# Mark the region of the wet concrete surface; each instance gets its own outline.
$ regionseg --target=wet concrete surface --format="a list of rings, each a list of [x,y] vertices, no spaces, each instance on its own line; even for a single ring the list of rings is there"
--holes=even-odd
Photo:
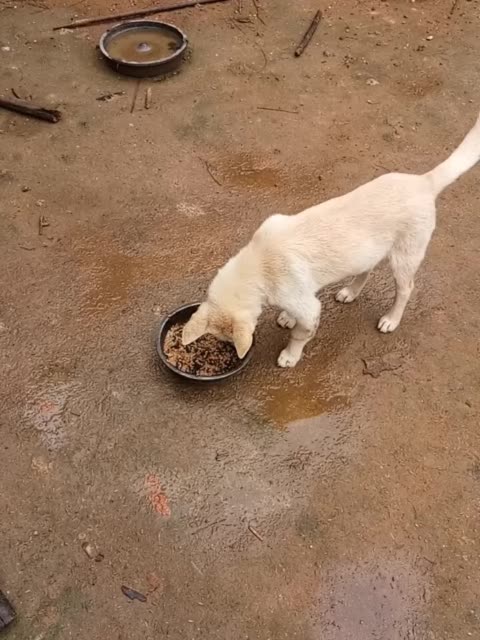
[[[247,240],[260,221],[273,212],[291,213],[351,188],[389,169],[425,171],[458,142],[473,122],[479,103],[479,2],[459,2],[452,15],[450,2],[335,2],[326,12],[315,42],[298,61],[291,54],[318,5],[306,0],[287,8],[279,2],[260,2],[261,21],[245,2],[241,14],[252,22],[236,22],[236,2],[168,16],[191,36],[193,55],[180,74],[162,83],[142,82],[136,109],[130,114],[134,83],[105,69],[94,48],[102,28],[53,34],[49,29],[73,16],[106,13],[104,0],[89,0],[78,7],[54,2],[0,3],[1,88],[62,109],[66,117],[56,126],[0,112],[1,290],[0,323],[1,408],[0,587],[15,603],[20,621],[5,637],[17,640],[80,638],[151,639],[452,640],[480,637],[479,489],[480,443],[478,432],[479,332],[478,171],[472,171],[441,197],[437,230],[401,328],[393,336],[378,335],[374,326],[394,295],[389,271],[381,267],[354,306],[337,305],[330,290],[323,293],[324,311],[319,333],[296,370],[278,370],[274,362],[287,337],[268,310],[259,325],[255,358],[239,379],[207,388],[181,384],[159,366],[153,347],[162,314],[179,304],[201,298],[215,270]],[[129,601],[121,591],[122,584],[146,594],[147,602]],[[145,87],[152,87],[152,109],[142,109]],[[378,377],[367,375],[365,361],[376,364]],[[282,108],[296,113],[263,110],[257,107]],[[39,216],[49,222],[39,235]],[[126,1],[108,9],[128,10]]]

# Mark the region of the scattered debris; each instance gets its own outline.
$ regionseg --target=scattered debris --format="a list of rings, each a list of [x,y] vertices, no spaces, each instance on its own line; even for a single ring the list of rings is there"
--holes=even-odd
[[[13,622],[16,616],[15,612],[12,606],[4,594],[0,590],[0,630],[4,629]]]
[[[263,542],[264,540],[264,539],[253,526],[249,525],[248,524],[248,529],[259,541]]]
[[[453,0],[453,2],[451,8],[449,12],[449,16],[452,16],[455,11],[456,8],[458,3],[458,0]]]
[[[309,27],[305,33],[300,43],[296,49],[294,53],[295,57],[301,56],[310,42],[318,27],[320,21],[322,17],[322,13],[319,9],[315,15]]]
[[[368,80],[367,78],[366,84],[370,86],[375,86],[380,84],[380,82],[373,78],[369,78]]]
[[[42,235],[43,233],[43,229],[49,226],[50,226],[50,224],[45,217],[46,216],[41,215],[40,217],[39,215],[39,224],[38,231],[39,235]]]
[[[43,474],[49,474],[53,467],[53,462],[46,462],[44,458],[40,457],[33,457],[31,463],[31,468],[36,471]]]
[[[204,576],[204,574],[198,566],[192,561],[191,562],[191,563],[194,569],[198,572],[200,576]]]
[[[300,112],[297,110],[291,110],[280,108],[267,107],[257,106],[257,109],[262,110],[279,112],[293,114],[297,114]]]
[[[156,591],[160,587],[161,583],[161,581],[157,574],[153,572],[150,572],[147,576],[147,582],[149,586],[149,593],[152,593]]]
[[[378,356],[362,359],[364,364],[363,375],[370,375],[371,377],[378,378],[384,371],[393,371],[399,369],[402,365],[402,359],[397,353],[390,353],[382,356]]]
[[[207,171],[210,176],[215,183],[219,186],[223,186],[221,182],[217,179],[212,170],[211,166],[208,162],[208,161],[201,158],[200,158],[204,164]]]
[[[88,557],[96,562],[101,562],[104,558],[104,554],[100,552],[99,552],[90,543],[86,542],[82,543],[82,548]]]
[[[130,110],[130,113],[133,113],[135,107],[141,81],[139,80],[137,80],[135,87]]]
[[[200,532],[215,526],[222,523],[226,521],[226,517],[221,519],[205,525],[199,528],[192,532],[192,535],[196,535]]]
[[[163,490],[160,480],[156,474],[151,473],[146,476],[144,483],[144,486],[147,491],[147,496],[151,506],[155,512],[163,516],[168,517],[171,515],[171,510],[166,496]]]
[[[139,592],[124,585],[122,585],[121,588],[122,593],[130,600],[137,600],[144,603],[148,600],[147,599],[145,595]]]
[[[145,95],[144,106],[146,110],[150,109],[151,105],[152,97],[152,91],[151,87],[147,87],[145,93]]]
[[[61,118],[61,112],[57,110],[44,108],[29,102],[23,100],[0,97],[0,107],[12,111],[53,123],[57,123]]]
[[[403,120],[399,118],[387,116],[385,119],[385,124],[392,128],[396,136],[399,137],[401,136],[400,129],[404,129]]]
[[[115,98],[115,97],[125,95],[125,91],[118,91],[114,92],[108,92],[97,97],[96,100],[99,101],[109,101]]]
[[[235,22],[242,24],[252,24],[253,22],[253,20],[248,16],[239,16],[233,18]]]
[[[228,0],[186,0],[186,1],[172,5],[152,7],[141,10],[134,11],[118,14],[105,15],[93,18],[82,19],[71,23],[53,27],[54,31],[65,29],[74,29],[104,23],[118,21],[125,19],[136,18],[150,15],[178,10],[191,7],[227,1]]]
[[[261,16],[260,13],[260,8],[258,0],[252,0],[255,10],[255,16],[257,20],[259,20],[265,27],[265,22]]]

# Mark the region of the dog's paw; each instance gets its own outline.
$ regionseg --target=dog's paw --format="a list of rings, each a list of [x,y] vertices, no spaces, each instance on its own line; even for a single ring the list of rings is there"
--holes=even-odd
[[[278,366],[285,368],[293,367],[299,362],[299,358],[292,355],[288,350],[289,349],[284,349],[280,354],[277,361]]]
[[[347,286],[338,291],[335,297],[335,298],[338,302],[345,303],[349,303],[353,302],[356,298],[356,296],[350,287]]]
[[[381,317],[378,323],[377,327],[380,332],[385,333],[389,333],[394,331],[398,326],[400,322],[392,318],[388,314]]]
[[[283,311],[282,311],[278,317],[277,319],[277,323],[280,327],[288,329],[292,329],[294,328],[296,324],[296,320],[290,316],[287,312]]]

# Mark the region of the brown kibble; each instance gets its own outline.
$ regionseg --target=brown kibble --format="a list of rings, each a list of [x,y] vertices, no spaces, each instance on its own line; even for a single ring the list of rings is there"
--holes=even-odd
[[[167,332],[164,344],[164,351],[169,363],[181,371],[198,376],[213,376],[223,374],[238,366],[240,361],[234,347],[231,343],[221,341],[211,334],[206,334],[191,344],[184,347],[182,340],[183,324],[174,324]]]

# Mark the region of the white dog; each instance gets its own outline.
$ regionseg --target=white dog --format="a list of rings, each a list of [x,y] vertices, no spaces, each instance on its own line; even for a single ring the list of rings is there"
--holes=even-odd
[[[414,285],[414,276],[423,259],[435,225],[435,201],[440,192],[480,160],[480,115],[474,127],[450,157],[430,172],[420,175],[392,173],[381,176],[347,194],[312,207],[296,215],[272,215],[260,226],[249,243],[219,271],[210,285],[207,298],[183,328],[183,343],[189,344],[207,332],[234,343],[238,356],[243,358],[251,346],[255,328],[263,306],[268,304],[282,309],[277,324],[292,330],[289,343],[279,356],[278,363],[281,367],[294,367],[300,359],[305,345],[315,335],[319,322],[321,305],[315,294],[322,288],[350,276],[355,276],[351,284],[337,292],[336,300],[348,304],[356,299],[364,286],[371,270],[385,257],[389,258],[396,284],[396,296],[392,308],[378,321],[378,329],[384,333],[395,331],[400,322]]]

